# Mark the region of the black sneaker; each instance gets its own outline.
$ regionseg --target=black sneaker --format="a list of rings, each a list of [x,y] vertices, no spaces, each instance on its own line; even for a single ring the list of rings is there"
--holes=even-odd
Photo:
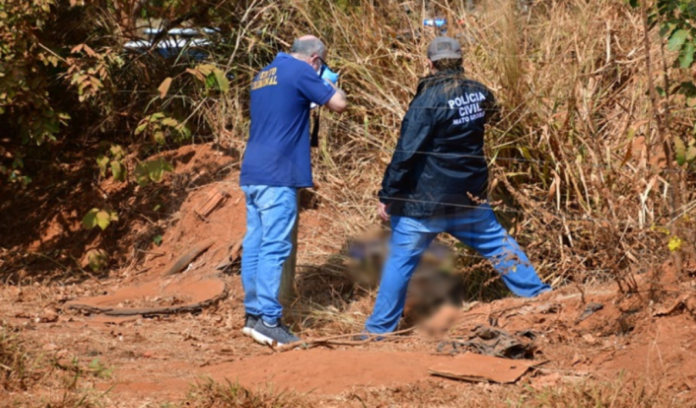
[[[259,320],[260,320],[258,316],[249,314],[246,314],[245,319],[245,324],[242,330],[243,334],[249,336],[251,336],[254,328]]]
[[[301,339],[291,333],[289,329],[278,322],[275,326],[270,326],[261,319],[260,318],[251,333],[253,339],[262,344],[267,344],[275,347],[299,341]]]

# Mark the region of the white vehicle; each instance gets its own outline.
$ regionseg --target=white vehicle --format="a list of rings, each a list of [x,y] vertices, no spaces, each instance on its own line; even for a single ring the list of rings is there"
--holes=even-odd
[[[168,31],[166,36],[158,41],[154,47],[161,56],[165,58],[177,57],[183,52],[196,60],[203,60],[209,55],[205,48],[214,44],[209,37],[220,32],[218,29],[208,28],[199,29],[193,28],[176,28]],[[145,28],[144,33],[148,39],[130,41],[123,45],[126,49],[138,52],[145,52],[153,48],[153,39],[162,33],[162,28]]]

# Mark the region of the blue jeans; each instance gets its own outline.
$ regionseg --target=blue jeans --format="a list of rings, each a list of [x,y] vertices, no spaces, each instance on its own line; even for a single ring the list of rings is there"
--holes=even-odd
[[[390,255],[384,267],[382,278],[373,312],[365,324],[366,331],[372,333],[389,333],[395,330],[402,315],[409,281],[420,260],[423,253],[429,246],[438,233],[447,232],[468,246],[473,248],[490,261],[498,272],[509,289],[518,296],[533,297],[543,292],[551,290],[551,287],[540,280],[528,259],[515,240],[509,236],[497,220],[489,204],[484,204],[463,214],[452,216],[417,218],[398,216],[391,216],[392,231]]]
[[[246,313],[259,316],[267,323],[274,324],[282,317],[282,307],[278,299],[283,265],[292,250],[291,235],[297,219],[297,189],[292,187],[278,187],[258,185],[241,186],[246,198],[247,220],[247,230],[243,243],[242,268],[241,275],[245,295],[244,304]]]

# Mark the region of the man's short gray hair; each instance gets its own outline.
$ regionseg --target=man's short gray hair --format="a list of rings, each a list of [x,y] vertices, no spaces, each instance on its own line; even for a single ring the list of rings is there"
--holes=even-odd
[[[316,38],[311,38],[305,39],[299,38],[294,41],[291,49],[291,53],[298,54],[309,57],[315,54],[320,56],[324,55],[326,48],[322,41]]]

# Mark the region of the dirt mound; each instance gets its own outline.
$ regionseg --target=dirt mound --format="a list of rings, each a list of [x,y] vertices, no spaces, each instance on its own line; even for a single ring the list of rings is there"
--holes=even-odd
[[[234,172],[226,180],[204,185],[190,192],[178,211],[171,216],[171,223],[163,233],[160,247],[154,244],[145,259],[142,268],[150,275],[162,275],[171,274],[171,265],[192,248],[204,241],[212,241],[207,251],[193,263],[185,266],[186,272],[207,268],[214,270],[219,264],[233,255],[238,256],[239,246],[246,228],[244,195],[238,185],[238,173]]]
[[[11,282],[21,282],[26,279],[56,278],[64,282],[81,282],[92,277],[102,278],[136,272],[127,270],[146,261],[146,268],[155,269],[165,257],[175,257],[192,242],[211,237],[224,241],[234,240],[243,230],[244,210],[237,218],[238,210],[234,205],[241,196],[237,186],[236,155],[212,144],[186,146],[156,155],[174,165],[174,172],[164,174],[162,181],[142,187],[134,182],[114,182],[112,178],[101,179],[95,166],[86,166],[81,158],[65,165],[65,173],[55,178],[42,178],[3,203],[0,219],[0,269]],[[222,214],[203,217],[207,228],[191,228],[192,224],[177,229],[175,224],[191,222],[186,215],[203,204],[216,189],[230,192]],[[88,230],[82,226],[81,219],[93,208],[108,209],[118,214],[118,221],[112,223],[103,231],[99,228]],[[89,251],[99,251],[104,257],[104,269],[91,273],[87,264]],[[186,237],[176,237],[173,230],[185,231]],[[162,247],[156,246],[161,237]],[[61,188],[54,188],[59,181]]]
[[[122,272],[123,281],[111,286],[106,294],[73,300],[66,307],[89,313],[102,313],[112,316],[163,314],[195,311],[214,304],[228,295],[227,283],[215,277],[219,273],[218,266],[230,266],[239,257],[245,226],[245,207],[242,193],[238,185],[236,172],[231,172],[227,178],[198,186],[194,184],[197,180],[204,180],[211,172],[217,172],[230,161],[223,159],[208,146],[188,146],[166,154],[178,164],[174,173],[167,176],[162,185],[186,190],[186,198],[179,204],[174,197],[162,204],[167,207],[179,209],[169,214],[167,225],[160,225],[165,232],[148,244],[149,248],[134,251],[135,255],[142,252],[146,255],[140,262],[136,259],[127,260],[132,265],[138,265],[136,269],[128,269]],[[206,163],[215,163],[213,167],[200,167]],[[112,183],[104,189],[120,188]],[[184,181],[192,187],[179,185]]]

